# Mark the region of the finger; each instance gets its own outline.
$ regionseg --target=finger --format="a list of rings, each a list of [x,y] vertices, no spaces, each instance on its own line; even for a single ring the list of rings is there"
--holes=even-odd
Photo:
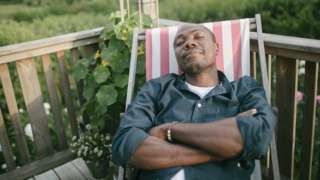
[[[257,110],[255,109],[250,109],[248,112],[249,115],[253,115],[257,113]]]
[[[245,111],[238,114],[238,115],[243,116],[251,116],[256,114],[257,112],[257,110],[255,109],[252,109]]]

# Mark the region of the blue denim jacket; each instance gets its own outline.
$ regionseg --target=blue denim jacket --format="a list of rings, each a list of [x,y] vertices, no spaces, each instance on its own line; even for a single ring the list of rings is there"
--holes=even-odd
[[[276,123],[276,118],[270,106],[267,102],[264,89],[253,79],[247,76],[243,77],[236,81],[229,82],[223,73],[219,71],[218,76],[221,83],[213,89],[202,99],[197,95],[190,91],[185,83],[184,75],[179,75],[171,74],[146,82],[133,101],[129,106],[121,121],[113,140],[112,151],[112,157],[114,162],[119,165],[126,165],[141,142],[149,136],[148,131],[153,127],[165,123],[173,121],[182,121],[192,123],[202,123],[214,121],[229,117],[235,116],[237,124],[244,142],[244,148],[242,153],[238,157],[220,162],[212,162],[188,166],[154,170],[139,170],[139,179],[149,180],[165,180],[170,178],[183,168],[185,172],[186,180],[204,179],[239,180],[249,179],[254,167],[254,160],[262,157],[267,151]],[[239,113],[253,108],[257,109],[257,114],[253,116],[236,116]]]

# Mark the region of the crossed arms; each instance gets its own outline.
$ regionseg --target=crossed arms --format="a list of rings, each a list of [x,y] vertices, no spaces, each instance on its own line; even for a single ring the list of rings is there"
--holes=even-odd
[[[213,122],[197,124],[188,123],[180,124],[168,123],[152,128],[149,132],[150,136],[143,141],[131,158],[130,163],[135,167],[141,169],[157,169],[188,165],[198,164],[213,161],[219,161],[237,156],[243,150],[243,141],[234,117]],[[166,131],[169,127],[171,129],[173,138],[181,143],[171,143],[166,141]],[[238,116],[251,116],[255,114],[255,108],[239,114]]]
[[[159,169],[185,165],[189,165],[205,163],[211,161],[219,161],[236,158],[238,160],[250,160],[259,158],[266,153],[276,123],[274,115],[266,100],[263,88],[249,81],[249,83],[243,83],[243,92],[239,95],[240,109],[241,113],[233,117],[222,119],[214,122],[193,124],[189,123],[170,124],[164,124],[154,127],[154,123],[150,119],[155,119],[156,105],[158,100],[156,98],[160,88],[156,88],[149,81],[138,94],[134,102],[129,106],[127,111],[114,138],[112,149],[113,156],[113,161],[119,165],[124,165],[128,163],[139,169]],[[170,143],[165,140],[166,130],[169,126],[175,143]]]

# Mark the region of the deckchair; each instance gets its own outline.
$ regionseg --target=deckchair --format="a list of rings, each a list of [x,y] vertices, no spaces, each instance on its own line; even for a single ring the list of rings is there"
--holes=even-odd
[[[217,68],[225,73],[228,79],[231,81],[235,80],[245,75],[250,75],[250,30],[255,29],[258,41],[258,45],[261,74],[262,74],[263,86],[266,91],[267,98],[270,104],[270,92],[268,86],[268,80],[265,56],[264,45],[262,37],[262,31],[261,18],[259,14],[256,14],[254,18],[241,19],[208,23],[202,24],[214,33],[219,47],[219,51],[216,58],[217,64]],[[135,30],[133,37],[128,87],[126,103],[126,107],[130,104],[133,96],[137,59],[138,43],[145,40],[146,52],[146,81],[170,73],[179,73],[179,71],[174,52],[173,43],[178,26],[150,29],[143,31]],[[273,139],[270,148],[272,163],[273,178],[276,180],[280,179],[275,139],[273,135]],[[260,161],[256,160],[256,166],[253,174],[251,178],[253,180],[258,180],[262,179]],[[124,179],[125,169],[122,167],[119,168],[118,180]]]

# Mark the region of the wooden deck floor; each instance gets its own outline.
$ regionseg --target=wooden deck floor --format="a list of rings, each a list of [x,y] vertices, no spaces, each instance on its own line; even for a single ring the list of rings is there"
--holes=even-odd
[[[79,158],[72,161],[62,165],[54,169],[48,171],[41,174],[28,179],[29,180],[98,180],[94,178],[93,178],[88,168],[85,163],[82,159]]]

